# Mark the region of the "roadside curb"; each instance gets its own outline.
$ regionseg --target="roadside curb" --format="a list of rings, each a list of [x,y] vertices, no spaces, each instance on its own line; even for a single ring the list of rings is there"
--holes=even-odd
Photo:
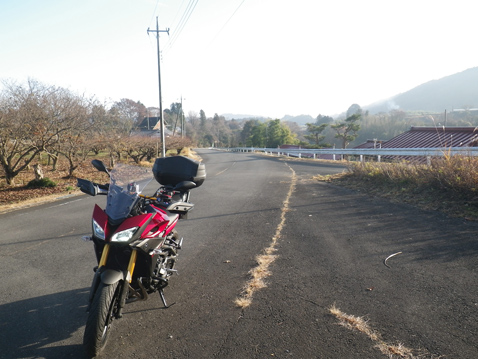
[[[5,214],[17,210],[34,207],[40,205],[47,203],[55,202],[64,199],[78,196],[84,194],[80,191],[76,191],[63,195],[58,193],[42,197],[35,198],[28,200],[16,203],[9,204],[0,206],[0,214]]]

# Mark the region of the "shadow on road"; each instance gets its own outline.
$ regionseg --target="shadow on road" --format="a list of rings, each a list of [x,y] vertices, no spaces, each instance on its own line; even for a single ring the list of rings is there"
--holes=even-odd
[[[0,330],[2,334],[2,349],[0,353],[0,358],[86,358],[80,339],[77,344],[72,345],[70,338],[81,329],[86,321],[86,305],[89,288],[84,288],[28,299],[6,304],[0,306]],[[16,290],[21,289],[20,285]],[[82,334],[77,337],[82,338]]]
[[[478,243],[477,239],[478,223],[466,221],[461,218],[451,218],[441,213],[434,211],[421,210],[410,205],[393,203],[379,198],[373,198],[344,188],[318,185],[314,191],[321,191],[325,188],[329,188],[330,194],[323,192],[322,196],[316,198],[317,203],[306,203],[302,200],[300,205],[291,204],[291,210],[296,210],[320,218],[324,218],[323,211],[333,211],[334,215],[327,222],[328,226],[333,226],[338,236],[347,236],[348,240],[353,242],[366,240],[376,243],[376,248],[383,248],[391,253],[403,251],[403,256],[411,256],[415,260],[425,262],[430,261],[451,262],[468,257],[475,258],[478,254]],[[345,226],[361,229],[352,235],[347,232]]]

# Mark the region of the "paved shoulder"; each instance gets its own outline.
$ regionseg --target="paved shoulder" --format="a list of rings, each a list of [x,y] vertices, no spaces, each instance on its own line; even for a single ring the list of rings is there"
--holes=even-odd
[[[328,358],[384,358],[377,345],[396,351],[400,342],[414,354],[441,355],[456,358],[472,358],[478,355],[476,340],[478,333],[477,293],[476,289],[478,257],[477,224],[448,218],[439,213],[422,211],[406,205],[397,205],[324,183],[311,182],[303,178],[297,184],[291,203],[272,276],[268,281],[268,287],[259,293],[254,305],[245,311],[242,331],[237,329],[236,337],[244,346],[256,348],[263,355]],[[339,319],[329,312],[333,305],[346,314],[365,319],[376,336],[372,338],[365,332],[352,331],[338,325]],[[389,255],[400,253],[390,258],[385,266],[384,261]],[[256,336],[243,335],[255,331]]]

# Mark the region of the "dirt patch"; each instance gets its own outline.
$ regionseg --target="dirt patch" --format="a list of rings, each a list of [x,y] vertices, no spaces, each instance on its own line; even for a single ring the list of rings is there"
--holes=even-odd
[[[85,178],[104,183],[108,182],[107,176],[93,168],[89,161],[79,166],[75,173],[75,177],[67,177],[67,162],[59,160],[57,170],[53,171],[49,166],[43,166],[44,176],[56,183],[56,187],[32,188],[28,188],[27,184],[35,178],[33,170],[24,172],[15,177],[15,186],[7,186],[4,177],[0,175],[0,213],[21,207],[27,207],[41,203],[53,201],[63,196],[80,194],[76,186],[76,177]]]
[[[34,188],[28,188],[27,184],[35,178],[33,169],[20,173],[14,180],[16,185],[12,186],[6,186],[5,176],[0,168],[0,213],[23,207],[29,207],[41,203],[54,201],[64,196],[75,195],[82,193],[76,188],[77,178],[85,178],[100,183],[108,183],[109,179],[107,175],[96,170],[91,164],[90,160],[84,161],[75,171],[73,177],[68,177],[68,164],[66,159],[60,157],[57,164],[56,170],[52,170],[51,166],[43,164],[44,177],[49,179],[56,183],[56,187]],[[201,157],[191,149],[185,148],[181,154],[199,161],[201,161]],[[152,163],[141,163],[141,165],[152,167]],[[109,163],[106,159],[105,163]]]

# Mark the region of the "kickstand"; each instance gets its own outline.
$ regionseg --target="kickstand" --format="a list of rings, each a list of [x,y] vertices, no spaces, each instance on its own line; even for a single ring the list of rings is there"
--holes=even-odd
[[[160,289],[159,292],[160,297],[163,303],[165,308],[168,308],[175,304],[175,302],[172,304],[168,306],[165,298],[164,293],[162,289]]]

